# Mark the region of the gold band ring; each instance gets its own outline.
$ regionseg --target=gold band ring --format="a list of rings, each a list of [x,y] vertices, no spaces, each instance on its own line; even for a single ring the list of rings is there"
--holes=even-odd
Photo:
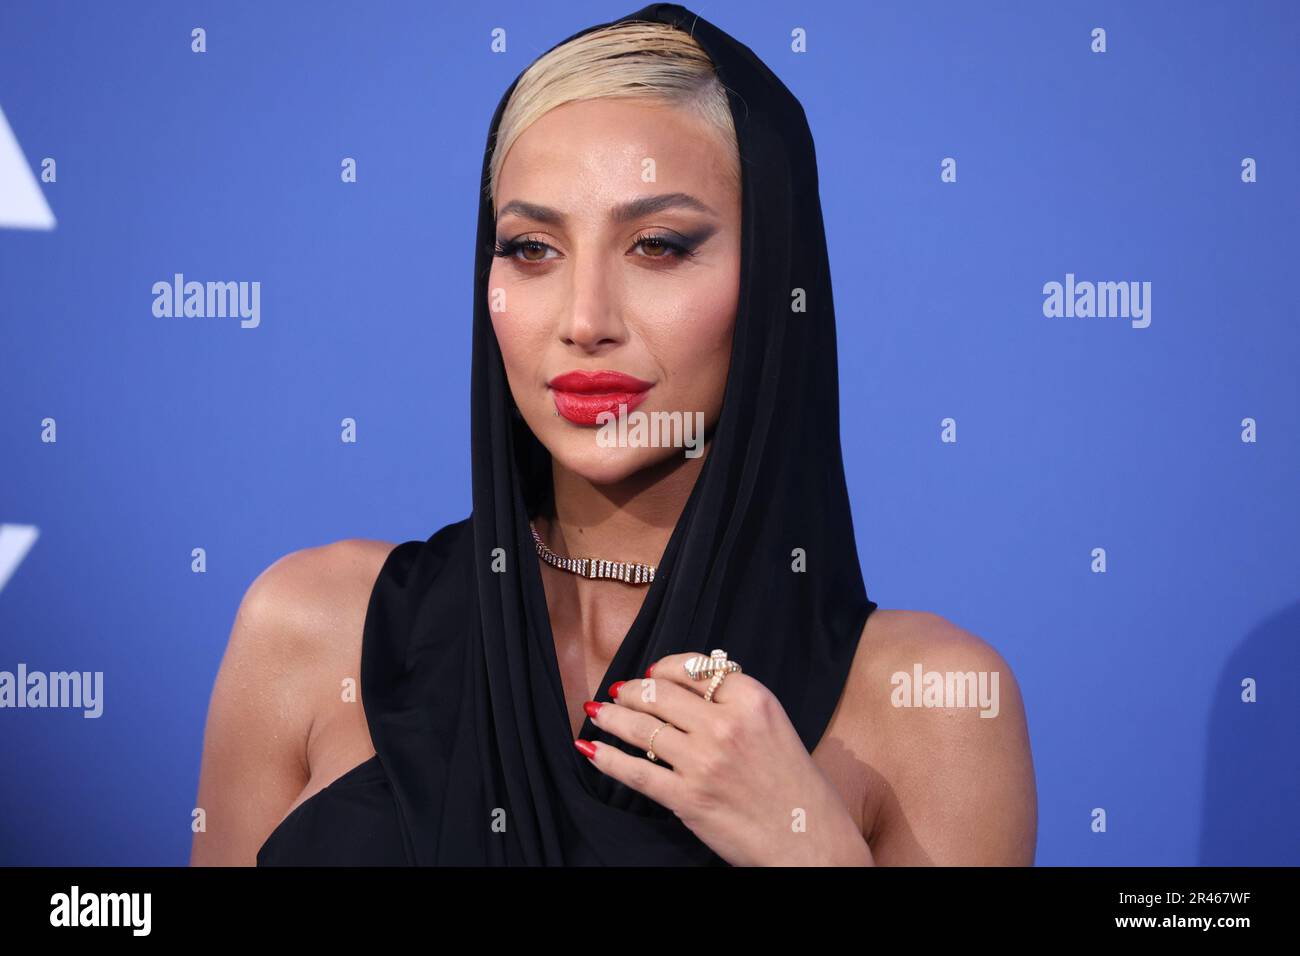
[[[655,737],[664,727],[669,725],[666,723],[662,723],[651,733],[649,740],[649,746],[646,755],[651,762],[657,762],[658,759],[653,750],[653,744]]]

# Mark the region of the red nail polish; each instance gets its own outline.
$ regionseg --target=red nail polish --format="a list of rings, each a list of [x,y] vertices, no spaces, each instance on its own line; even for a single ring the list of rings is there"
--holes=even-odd
[[[655,665],[653,662],[647,669],[645,673],[645,678],[650,678],[652,675],[652,671]]]
[[[610,686],[609,693],[612,698],[616,698],[619,690],[626,681],[618,681]]]
[[[587,757],[592,759],[595,755],[595,744],[584,739],[576,739],[575,746]]]
[[[585,711],[588,716],[594,719],[596,718],[600,709],[603,705],[599,702],[591,701],[586,701],[583,706]]]

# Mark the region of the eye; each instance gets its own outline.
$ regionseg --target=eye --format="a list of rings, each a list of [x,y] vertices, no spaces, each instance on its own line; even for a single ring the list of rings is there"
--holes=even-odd
[[[540,262],[548,258],[545,254],[547,250],[555,251],[551,246],[538,240],[530,239],[515,239],[506,241],[498,240],[493,254],[498,257],[516,259],[516,261],[533,262]],[[525,254],[522,257],[516,254],[521,252]]]
[[[681,258],[692,254],[685,246],[672,240],[665,235],[639,235],[634,244],[634,248],[641,247],[645,250],[643,257],[655,259],[666,259]]]

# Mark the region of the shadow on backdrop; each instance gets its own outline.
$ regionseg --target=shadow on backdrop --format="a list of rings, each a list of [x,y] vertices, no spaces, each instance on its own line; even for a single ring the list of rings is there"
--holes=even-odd
[[[1296,603],[1256,626],[1225,662],[1214,688],[1214,706],[1210,718],[1200,843],[1200,865],[1294,866],[1300,858],[1300,829],[1295,818],[1300,804],[1300,759],[1296,758],[1300,719],[1296,711],[1296,691],[1300,683],[1300,603]],[[1257,701],[1244,703],[1242,682],[1247,678],[1255,680]]]

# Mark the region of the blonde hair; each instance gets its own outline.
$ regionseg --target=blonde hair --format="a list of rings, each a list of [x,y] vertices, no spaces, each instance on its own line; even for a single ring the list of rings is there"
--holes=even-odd
[[[494,211],[496,207],[497,184],[504,161],[515,140],[545,113],[568,102],[607,97],[629,97],[655,99],[693,111],[714,128],[731,151],[733,182],[740,185],[739,155],[736,132],[725,86],[718,78],[714,64],[690,34],[669,24],[633,20],[614,23],[564,43],[539,58],[521,75],[502,114],[493,148],[488,187]]]

